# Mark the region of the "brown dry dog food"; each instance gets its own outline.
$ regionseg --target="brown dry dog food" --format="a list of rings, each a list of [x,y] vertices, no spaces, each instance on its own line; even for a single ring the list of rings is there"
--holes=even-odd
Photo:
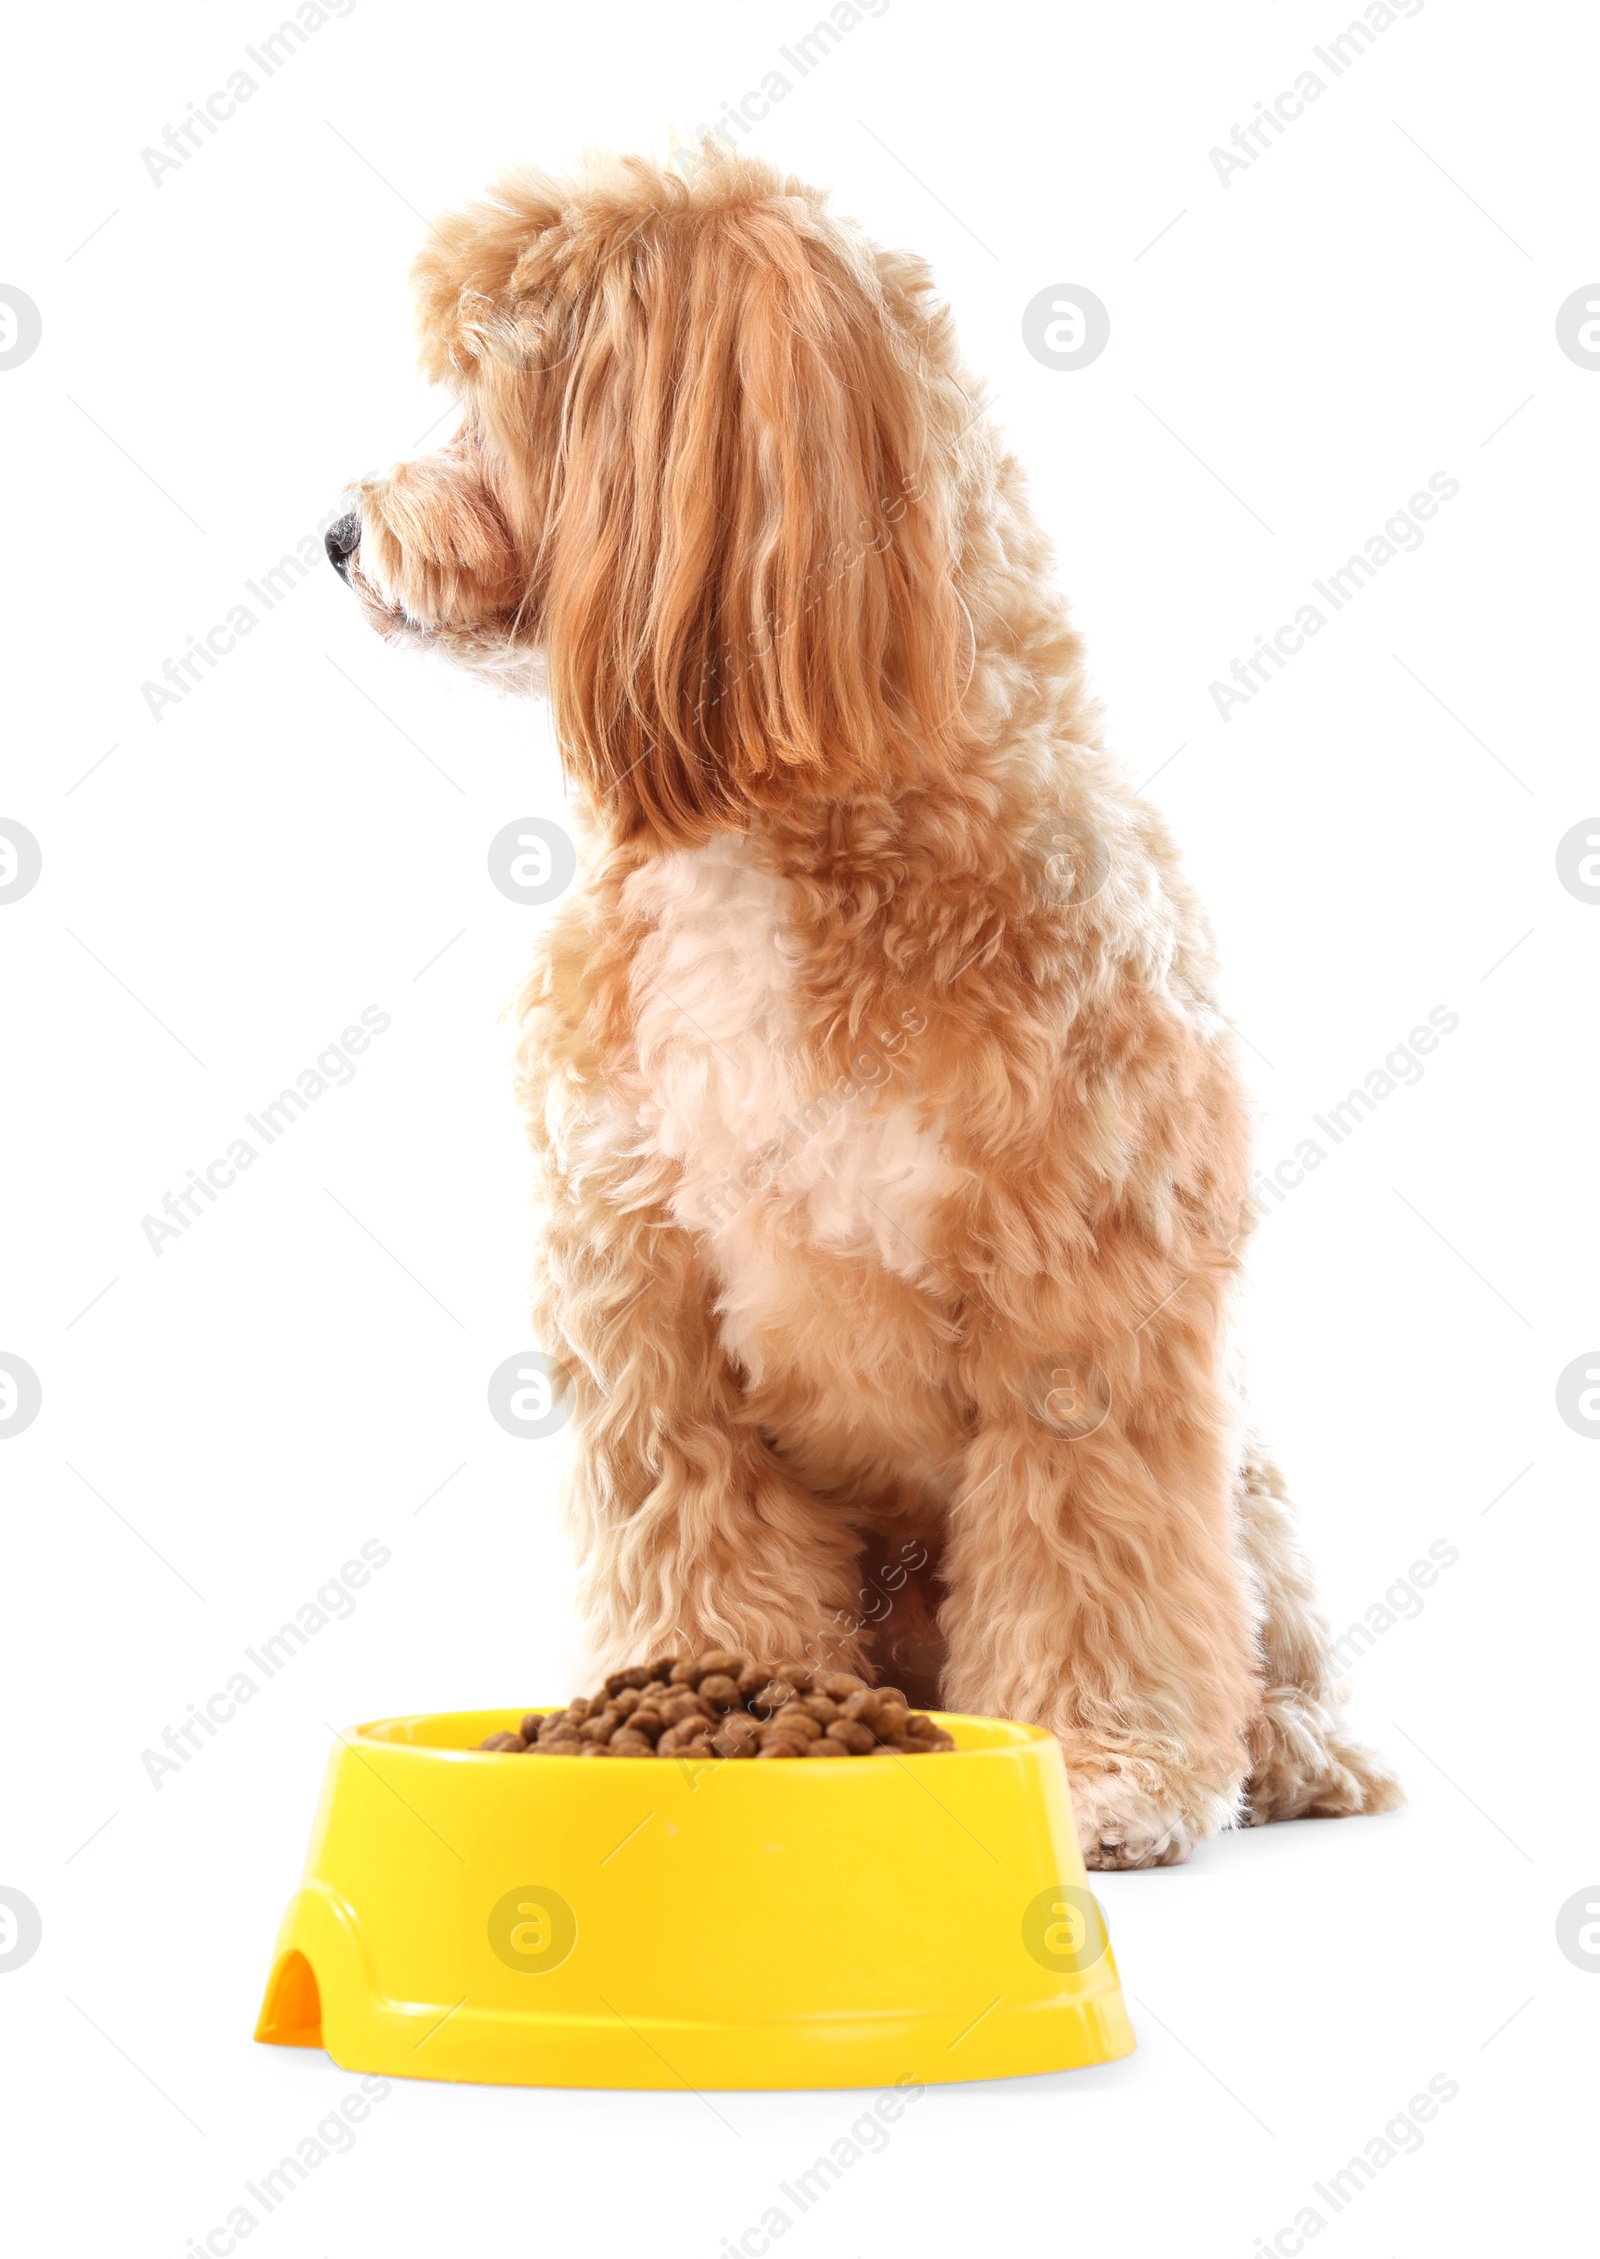
[[[953,1738],[926,1715],[912,1711],[903,1693],[894,1687],[874,1688],[855,1674],[788,1663],[759,1663],[738,1652],[717,1650],[697,1657],[670,1657],[610,1674],[601,1692],[547,1713],[529,1712],[518,1731],[491,1734],[479,1747],[508,1754],[659,1757],[783,1758],[931,1754],[955,1749]]]

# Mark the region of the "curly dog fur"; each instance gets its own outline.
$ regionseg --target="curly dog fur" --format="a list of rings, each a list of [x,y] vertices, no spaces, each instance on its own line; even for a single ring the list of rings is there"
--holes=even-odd
[[[685,1641],[863,1665],[951,1708],[1039,1721],[1059,1737],[1091,1866],[1170,1864],[1220,1826],[1384,1809],[1399,1799],[1388,1772],[1343,1737],[1328,1642],[1277,1473],[1246,1434],[1225,1369],[1225,1321],[1248,1213],[1248,1120],[1205,927],[1164,827],[1101,750],[1080,656],[1020,474],[981,408],[922,260],[877,249],[798,181],[709,145],[690,180],[637,159],[594,164],[576,184],[521,174],[434,231],[415,268],[426,371],[461,391],[464,424],[447,448],[364,483],[329,548],[381,631],[436,647],[510,687],[547,693],[582,832],[582,868],[522,993],[522,1089],[547,1210],[535,1325],[569,1376],[576,1450],[568,1503],[598,1659],[610,1666]]]

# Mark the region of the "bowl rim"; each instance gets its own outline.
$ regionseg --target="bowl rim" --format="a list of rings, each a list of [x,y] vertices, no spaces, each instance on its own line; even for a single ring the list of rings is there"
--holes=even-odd
[[[362,1721],[339,1731],[337,1738],[343,1746],[402,1753],[421,1760],[492,1765],[506,1756],[505,1752],[412,1739],[395,1729],[455,1720],[521,1717],[536,1705],[403,1714]],[[939,1755],[942,1765],[954,1760],[1010,1759],[1056,1739],[1047,1729],[1018,1721],[980,1714],[930,1710],[921,1712],[947,1729],[979,1727],[986,1737],[976,1745],[923,1753],[929,1759]],[[663,1760],[655,1755],[612,1758],[608,1763],[659,1768]],[[684,1762],[742,1767],[751,1761],[715,1756],[708,1758],[685,1758]],[[593,1762],[580,1756],[546,1756],[541,1764],[583,1764]],[[856,1773],[860,1765],[849,1762],[822,1767],[822,1774]],[[903,1763],[917,1753],[895,1752]]]

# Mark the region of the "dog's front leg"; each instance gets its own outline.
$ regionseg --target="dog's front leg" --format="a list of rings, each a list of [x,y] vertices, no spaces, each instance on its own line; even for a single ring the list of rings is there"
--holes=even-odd
[[[547,1332],[558,1341],[573,1384],[575,1455],[565,1501],[580,1560],[580,1599],[596,1662],[608,1670],[670,1653],[730,1647],[760,1658],[805,1658],[849,1668],[861,1660],[863,1625],[849,1609],[857,1593],[858,1535],[791,1476],[762,1435],[719,1338],[710,1283],[695,1239],[668,1222],[611,1213],[609,1245],[595,1249],[593,1221],[552,1233],[552,1276],[542,1302]],[[565,1279],[604,1277],[605,1285],[561,1288]]]
[[[1258,1699],[1252,1610],[1230,1539],[1230,1427],[1216,1398],[1190,1312],[1168,1311],[1145,1331],[1054,1357],[990,1349],[974,1375],[980,1421],[952,1510],[943,1570],[950,1594],[940,1614],[950,1654],[945,1682],[948,1707],[1035,1722],[1054,1730],[1064,1747],[1081,1845],[1091,1868],[1147,1866],[1181,1862],[1199,1839],[1234,1819],[1247,1762],[1246,1729]]]

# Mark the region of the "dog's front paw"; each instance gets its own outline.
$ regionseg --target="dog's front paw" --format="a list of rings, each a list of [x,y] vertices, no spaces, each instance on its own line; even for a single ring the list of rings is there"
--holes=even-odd
[[[1115,1830],[1097,1840],[1087,1839],[1082,1846],[1085,1868],[1090,1871],[1117,1871],[1175,1865],[1186,1862],[1199,1837],[1184,1822],[1175,1818],[1166,1826],[1142,1833],[1129,1828],[1118,1841]]]
[[[1234,1823],[1236,1801],[1189,1776],[1145,1778],[1152,1768],[1141,1765],[1136,1773],[1116,1769],[1068,1770],[1076,1828],[1086,1868],[1097,1871],[1152,1868],[1184,1863],[1200,1840]]]

